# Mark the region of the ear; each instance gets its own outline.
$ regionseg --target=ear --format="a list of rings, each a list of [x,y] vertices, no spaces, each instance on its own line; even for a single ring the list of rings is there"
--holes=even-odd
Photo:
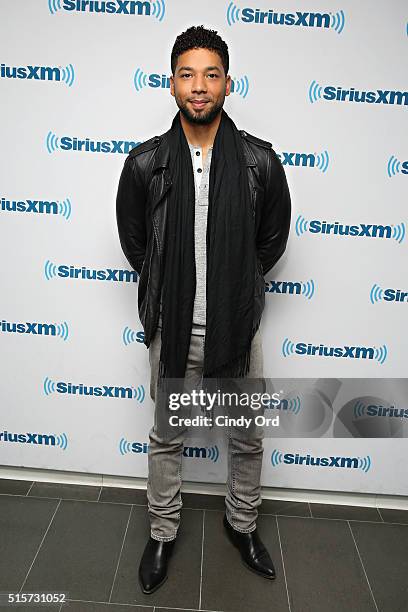
[[[230,75],[227,75],[226,80],[226,91],[225,95],[228,96],[230,95],[231,88],[232,82]]]
[[[173,75],[171,75],[170,78],[170,92],[173,97],[175,96],[174,81]]]

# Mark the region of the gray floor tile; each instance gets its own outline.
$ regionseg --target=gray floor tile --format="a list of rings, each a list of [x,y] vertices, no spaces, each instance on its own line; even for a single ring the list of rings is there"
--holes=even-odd
[[[33,567],[24,586],[25,590],[39,590],[66,591],[68,598],[97,601],[108,601],[110,591],[116,569],[130,511],[130,507],[118,504],[91,503],[80,501],[63,500],[60,505]]]
[[[24,580],[58,504],[57,500],[34,499],[34,498],[2,495],[0,499],[0,592],[19,590]]]
[[[325,518],[351,520],[382,522],[379,514],[376,508],[370,507],[364,507],[344,505],[338,505],[315,503],[311,503],[310,506],[313,518]]]
[[[189,493],[182,493],[183,507],[188,508],[215,510],[223,510],[225,507],[225,496],[215,495],[195,494]]]
[[[20,480],[8,479],[0,478],[0,494],[26,495],[31,486],[33,481]]]
[[[408,510],[403,510],[384,508],[378,508],[384,521],[390,523],[399,523],[408,524]]]
[[[350,525],[356,541],[378,608],[382,612],[406,612],[408,608],[408,528],[402,525],[376,524],[352,522]]]
[[[197,608],[199,600],[200,573],[202,538],[202,511],[182,509],[182,519],[172,557],[169,562],[168,579],[158,591],[150,595],[143,594],[138,581],[138,569],[141,557],[150,533],[147,509],[139,506],[133,506],[131,518],[111,599],[112,602],[190,608]]]
[[[145,489],[135,489],[115,487],[103,487],[101,493],[100,497],[100,501],[112,502],[130,504],[143,505],[147,505],[147,498]]]
[[[375,612],[376,608],[347,522],[339,520],[312,520],[279,516],[278,520],[292,612],[344,612],[348,610],[355,610],[359,612]],[[375,524],[363,523],[365,525],[377,527]]]
[[[15,610],[22,612],[32,610],[36,612],[59,612],[60,608],[60,603],[57,606],[49,604],[51,605],[37,605],[29,607],[25,606],[14,606],[10,607],[10,605],[6,606],[0,605],[0,612],[12,612]]]
[[[113,604],[98,602],[69,601],[62,607],[62,611],[67,610],[70,612],[126,612],[127,610],[137,612],[153,612],[153,607],[140,606],[136,605],[129,605]]]
[[[29,493],[29,496],[38,497],[43,497],[69,499],[84,500],[97,501],[101,487],[85,485],[78,485],[65,483],[35,482]]]
[[[276,514],[290,516],[297,516],[310,517],[310,513],[308,503],[304,502],[295,502],[291,501],[279,500],[263,499],[259,511],[260,513],[271,514]]]
[[[263,612],[288,612],[288,604],[275,516],[260,516],[257,522],[259,533],[265,545],[268,549],[275,566],[277,576],[275,580],[268,580],[252,572],[242,564],[239,552],[230,542],[222,524],[223,512],[207,512],[205,516],[205,532],[202,589],[202,608],[209,610],[223,610],[227,612],[246,612],[250,611]]]

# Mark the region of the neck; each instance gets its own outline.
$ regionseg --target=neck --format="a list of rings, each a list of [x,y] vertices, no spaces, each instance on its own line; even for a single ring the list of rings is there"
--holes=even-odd
[[[180,120],[184,133],[189,144],[207,149],[213,144],[221,119],[222,110],[214,120],[213,122],[207,125],[201,125],[189,122],[180,111]]]

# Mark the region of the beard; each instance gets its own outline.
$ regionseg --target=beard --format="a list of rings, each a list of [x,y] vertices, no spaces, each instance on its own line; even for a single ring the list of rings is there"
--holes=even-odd
[[[217,116],[221,110],[224,104],[225,96],[221,100],[216,103],[206,112],[202,112],[190,111],[186,103],[182,103],[178,96],[174,96],[178,107],[185,118],[191,123],[197,125],[207,125],[212,123]]]

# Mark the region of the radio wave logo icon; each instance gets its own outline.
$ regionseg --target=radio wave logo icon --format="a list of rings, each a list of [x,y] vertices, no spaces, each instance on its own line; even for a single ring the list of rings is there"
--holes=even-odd
[[[330,26],[339,34],[343,31],[345,23],[345,16],[343,10],[338,11],[338,12],[331,15],[331,22]]]
[[[328,150],[323,151],[323,152],[316,155],[316,167],[324,173],[326,172],[329,164],[329,155],[327,151]]]
[[[120,442],[119,443],[119,450],[122,456],[123,455],[124,455],[131,452],[132,448],[132,444],[125,439],[126,438],[121,438]]]
[[[240,9],[233,3],[235,2],[230,2],[230,3],[227,8],[226,15],[228,25],[230,26],[234,24],[238,21],[240,20],[240,15],[239,17]]]
[[[138,336],[138,332],[137,332],[126,326],[124,329],[122,336],[123,343],[127,346],[132,343],[137,341]]]
[[[161,22],[163,19],[165,15],[165,4],[164,0],[154,0],[156,1],[151,1],[151,6],[152,8],[151,15],[155,17]]]
[[[62,80],[70,87],[72,86],[75,80],[75,73],[74,68],[72,64],[69,64],[65,67],[60,67],[61,75]]]
[[[55,389],[56,383],[47,377],[44,379],[43,388],[44,392],[47,396],[53,393],[55,393]]]
[[[381,365],[385,362],[386,358],[387,358],[388,352],[386,345],[385,344],[379,347],[374,347],[374,359],[378,361]]]
[[[58,267],[50,261],[46,260],[44,267],[44,271],[46,279],[49,280],[57,276],[57,273]]]
[[[134,85],[137,92],[138,92],[145,87],[147,87],[148,75],[145,73],[139,68],[137,68],[135,72],[134,79]]]
[[[55,436],[56,444],[59,447],[63,450],[66,450],[68,443],[67,435],[64,433]]]
[[[361,469],[366,473],[370,470],[371,466],[371,459],[368,455],[364,457],[358,457],[358,465],[359,469]]]
[[[271,462],[274,467],[278,466],[279,464],[283,463],[283,454],[282,452],[277,450],[278,449],[274,449],[271,455]]]
[[[249,90],[249,81],[247,76],[245,75],[239,79],[235,78],[232,79],[232,82],[231,93],[236,93],[244,98],[246,98],[247,95]]]
[[[308,231],[308,220],[305,219],[302,215],[298,215],[298,216],[295,223],[295,229],[297,236],[299,236]]]
[[[379,285],[375,284],[374,284],[371,289],[370,294],[370,300],[372,304],[382,300],[383,298],[383,290]]]
[[[315,102],[319,99],[323,97],[322,96],[323,87],[318,84],[315,80],[313,80],[310,85],[308,95],[310,103],[314,103]]]
[[[62,322],[64,323],[58,324],[56,326],[57,333],[56,335],[60,337],[65,341],[67,341],[69,336],[69,330],[68,325],[66,321]]]
[[[284,398],[281,401],[281,410],[292,412],[296,415],[298,415],[300,411],[301,407],[301,400],[299,396],[294,397],[296,398],[292,398],[288,399]]]
[[[401,172],[401,170],[402,162],[392,155],[389,159],[387,165],[387,173],[390,178]]]
[[[140,403],[144,402],[145,396],[145,390],[143,385],[140,385],[136,388],[132,386],[131,385],[132,393],[132,397],[138,401]]]
[[[295,354],[295,343],[294,343],[287,338],[285,338],[282,344],[282,353],[284,357],[287,357],[291,355]]]
[[[59,148],[59,138],[53,132],[49,131],[46,138],[46,147],[47,149],[50,154],[52,153]]]
[[[353,410],[354,414],[354,416],[356,419],[361,417],[364,416],[366,407],[365,406],[361,401],[358,401],[354,406]]]
[[[55,14],[58,10],[61,10],[61,0],[48,0],[48,7],[51,14]]]
[[[405,232],[406,234],[405,228],[405,224],[406,223],[402,222],[400,224],[393,226],[392,231],[392,237],[400,244],[402,243],[405,238]]]
[[[58,214],[62,216],[67,220],[69,220],[70,216],[71,216],[72,210],[71,202],[69,198],[66,198],[65,200],[58,202]]]
[[[315,284],[313,280],[314,279],[312,279],[305,282],[302,282],[302,291],[301,289],[302,295],[303,295],[308,299],[310,300],[313,296],[315,292]]]
[[[207,447],[206,452],[206,457],[215,463],[216,462],[218,461],[219,455],[219,450],[216,444],[215,446],[209,447]]]

